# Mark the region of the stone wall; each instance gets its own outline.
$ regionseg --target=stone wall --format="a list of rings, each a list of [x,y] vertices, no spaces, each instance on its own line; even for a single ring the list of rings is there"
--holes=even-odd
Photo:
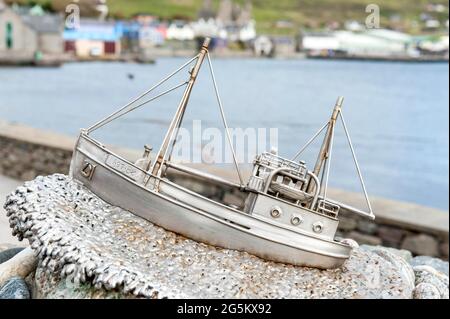
[[[382,199],[372,201],[377,218],[374,222],[351,215],[341,214],[338,236],[355,239],[359,244],[378,245],[409,250],[415,255],[425,255],[437,257],[448,260],[448,212],[442,212],[421,206]],[[13,125],[0,122],[0,174],[20,180],[31,180],[40,175],[49,175],[55,173],[67,174],[69,169],[74,139],[18,125]],[[219,196],[231,203],[240,201],[238,193],[232,193],[225,189],[220,189],[216,186],[208,185],[203,181],[186,180],[186,176],[182,174],[176,176],[178,182],[202,193],[209,197],[215,197]],[[354,195],[340,191],[339,195],[346,195],[350,201]],[[129,157],[137,152],[128,150]],[[120,154],[124,154],[124,150],[121,150]]]
[[[344,238],[351,238],[355,240],[360,244],[379,245],[411,251],[415,255],[424,255],[436,257],[443,259],[448,260],[449,251],[448,240],[448,233],[431,231],[427,232],[419,230],[415,227],[401,227],[389,223],[389,221],[371,221],[352,215],[351,217],[343,213],[340,217],[339,231],[337,235]]]
[[[27,141],[15,139],[3,136],[0,136],[0,174],[6,176],[21,180],[31,180],[40,175],[48,175],[54,173],[62,173],[67,174],[72,154],[71,150],[60,149],[53,147],[40,144],[35,144]]]

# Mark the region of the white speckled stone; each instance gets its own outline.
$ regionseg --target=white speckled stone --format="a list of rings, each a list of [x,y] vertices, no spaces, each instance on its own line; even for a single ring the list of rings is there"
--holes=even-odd
[[[444,261],[440,259],[427,256],[418,256],[413,258],[410,262],[410,263],[413,267],[420,266],[425,266],[423,265],[429,266],[446,275],[447,276],[449,276],[449,265],[448,261]]]
[[[438,291],[440,299],[449,299],[449,277],[433,268],[427,265],[414,266],[413,268],[416,278],[415,282],[416,286],[416,290],[421,289],[418,291],[423,291],[427,292],[422,295],[425,297],[431,296],[431,290],[434,296],[436,291]],[[421,284],[427,284],[427,289],[425,290]],[[437,288],[435,289],[431,289],[430,286]],[[419,296],[421,296],[416,293],[414,294]]]
[[[429,283],[419,283],[415,288],[413,292],[413,295],[414,299],[441,299],[441,295],[438,289],[433,285]]]

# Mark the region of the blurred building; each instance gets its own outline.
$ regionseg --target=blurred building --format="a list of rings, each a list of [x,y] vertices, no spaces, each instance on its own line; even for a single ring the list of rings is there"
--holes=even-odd
[[[315,53],[331,51],[334,52],[340,50],[340,44],[338,38],[331,32],[306,32],[301,35],[299,42],[299,50],[304,51],[310,53]]]
[[[167,34],[167,26],[159,24],[161,25],[153,25],[141,26],[139,30],[139,47],[143,49],[153,48],[164,44],[165,38]]]
[[[121,41],[123,33],[123,28],[122,24],[111,21],[102,21],[91,19],[81,19],[79,28],[66,29],[64,32],[65,51],[71,53],[80,58],[113,58],[118,57],[121,53]]]
[[[256,33],[255,22],[252,18],[252,4],[249,0],[242,6],[230,0],[221,0],[219,6],[218,11],[215,13],[212,7],[211,0],[204,0],[203,7],[199,12],[197,21],[196,21],[191,24],[195,34],[195,37],[209,37],[222,39],[231,42],[239,41],[244,42],[253,41],[256,37]]]
[[[117,22],[121,25],[122,33],[122,51],[127,52],[140,53],[163,45],[165,41],[167,33],[167,24],[163,22],[162,24],[156,16],[145,14],[138,14],[131,20]]]
[[[267,36],[261,35],[263,36],[258,36],[254,41],[253,46],[254,52],[256,56],[265,57],[269,57],[273,55],[274,53],[274,44],[272,40]]]
[[[384,57],[391,56],[407,56],[412,43],[412,37],[406,34],[390,30],[376,29],[360,32],[362,33],[357,33],[346,31],[339,31],[334,33],[339,42],[339,49],[352,56],[380,56]]]
[[[176,20],[171,23],[167,29],[166,34],[167,39],[170,40],[176,40],[183,41],[192,40],[194,39],[196,35],[194,31],[194,29],[191,24],[185,21],[180,20]]]
[[[40,6],[30,7],[17,7],[19,6],[8,7],[0,0],[0,59],[5,60],[10,59],[19,62],[24,62],[38,60],[43,56],[56,56],[63,53],[63,16],[45,13]]]
[[[274,54],[277,55],[286,57],[293,56],[296,52],[296,43],[294,38],[289,36],[273,36],[272,39],[274,46]]]
[[[373,29],[359,32],[346,31],[342,31],[306,33],[302,34],[299,41],[299,49],[311,55],[322,56],[334,56],[339,55],[353,57],[396,57],[413,56],[417,54],[412,36],[396,31],[381,29]]]
[[[449,56],[449,35],[444,35],[442,36],[419,36],[414,38],[415,43],[416,41],[417,48],[422,54],[429,55],[436,55],[445,56]]]

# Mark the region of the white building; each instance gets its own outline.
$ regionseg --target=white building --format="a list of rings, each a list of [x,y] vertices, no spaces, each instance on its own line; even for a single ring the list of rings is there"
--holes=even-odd
[[[383,33],[383,30],[375,30],[362,33],[355,33],[347,31],[339,31],[334,33],[339,43],[339,49],[350,55],[380,56],[405,55],[407,51],[409,43],[411,42],[411,38],[403,37],[399,35],[390,34],[389,32]]]
[[[449,49],[449,37],[447,34],[446,36],[442,36],[439,38],[435,40],[429,40],[421,41],[419,44],[419,48],[424,51],[426,51],[432,53],[445,53],[445,51],[448,55]]]
[[[142,26],[139,30],[139,47],[142,48],[152,48],[164,44],[164,34],[154,26]]]
[[[255,39],[254,44],[254,51],[257,56],[269,56],[273,54],[274,49],[274,45],[272,41],[269,37],[265,36],[260,36]]]
[[[251,41],[251,40],[255,39],[257,35],[256,30],[256,24],[254,20],[252,20],[249,22],[240,29],[239,34],[239,40],[243,42]]]
[[[195,37],[195,33],[193,28],[190,23],[186,23],[182,21],[175,21],[171,23],[167,29],[166,34],[166,38],[169,40],[181,40],[179,41],[193,40]]]
[[[252,13],[252,7],[251,2],[247,0],[243,6],[239,5],[231,0],[221,0],[219,6],[217,13],[214,12],[211,0],[204,0],[203,6],[199,13],[198,21],[191,24],[196,37],[210,37],[224,39],[232,42],[237,41],[248,42],[256,38],[256,34],[255,21],[251,19]]]
[[[319,33],[315,34],[307,34],[302,37],[300,49],[304,51],[331,51],[329,50],[335,51],[339,50],[340,44],[338,38],[334,34],[330,33]]]
[[[413,41],[412,37],[406,34],[389,30],[377,29],[362,32],[340,31],[325,33],[318,33],[306,34],[302,37],[300,46],[301,50],[312,53],[325,52],[340,52],[352,56],[377,56],[381,57],[390,56],[399,56],[411,54],[410,48]]]
[[[212,37],[210,38],[218,37],[225,38],[227,34],[226,35],[226,31],[221,28],[214,18],[210,18],[206,19],[204,18],[200,18],[200,19],[192,23],[191,26],[193,30],[195,35],[199,37]]]

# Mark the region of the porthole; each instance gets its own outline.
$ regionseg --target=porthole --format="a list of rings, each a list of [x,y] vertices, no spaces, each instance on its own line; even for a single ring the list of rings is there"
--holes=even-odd
[[[295,226],[297,226],[303,222],[303,218],[301,216],[293,215],[291,219],[291,224]]]
[[[324,226],[322,222],[317,222],[312,225],[313,232],[314,231],[316,233],[322,233]]]
[[[281,216],[282,212],[281,208],[277,206],[276,206],[271,209],[270,214],[273,218],[279,218]]]

